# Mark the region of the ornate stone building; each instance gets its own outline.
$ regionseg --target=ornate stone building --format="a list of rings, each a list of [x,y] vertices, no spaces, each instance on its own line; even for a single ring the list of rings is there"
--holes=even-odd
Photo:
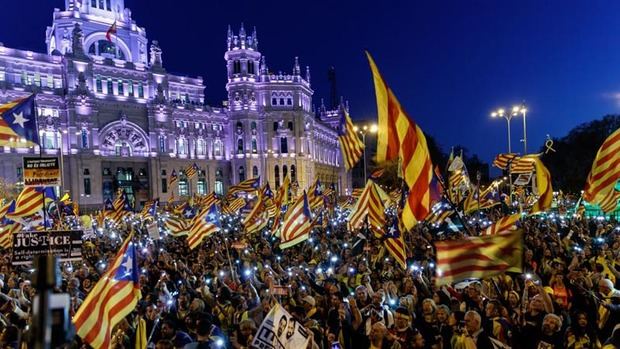
[[[47,53],[39,53],[0,46],[0,104],[35,92],[38,106],[42,153],[60,156],[64,167],[63,185],[82,206],[98,206],[121,186],[140,203],[155,197],[166,200],[172,195],[177,199],[194,193],[225,192],[227,187],[242,180],[259,176],[276,189],[287,174],[302,188],[308,188],[317,176],[327,185],[332,184],[343,194],[350,187],[350,177],[344,169],[337,138],[338,113],[321,107],[317,113],[313,111],[309,67],[303,70],[295,57],[292,72],[274,74],[269,70],[265,57],[259,52],[256,31],[248,34],[242,26],[236,35],[229,27],[224,57],[228,74],[228,99],[222,107],[207,106],[204,99],[205,85],[202,77],[192,78],[168,73],[163,64],[163,52],[157,41],[148,42],[145,29],[137,25],[123,0],[65,0],[65,10],[54,9],[52,25],[46,31]],[[22,157],[26,154],[39,154],[39,149],[5,147],[1,153],[0,176],[14,182],[22,181]],[[182,170],[195,163],[200,167],[199,175],[189,181]],[[180,178],[171,188],[168,183],[173,170]],[[107,40],[106,33],[114,22],[118,30]]]

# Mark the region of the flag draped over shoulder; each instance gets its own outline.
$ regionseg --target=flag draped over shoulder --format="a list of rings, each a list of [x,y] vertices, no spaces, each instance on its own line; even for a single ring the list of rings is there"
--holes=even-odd
[[[402,176],[409,190],[401,218],[405,229],[411,229],[419,221],[424,219],[430,212],[431,203],[430,186],[433,168],[425,136],[420,128],[406,113],[392,91],[384,81],[372,57],[367,53],[374,80],[378,112],[377,162],[381,163],[388,160],[400,159]]]
[[[39,137],[37,123],[35,103],[35,95],[29,97],[17,99],[5,104],[0,105],[0,146],[21,147],[27,147],[34,146],[39,144]]]
[[[497,235],[480,237],[471,237],[466,239],[436,242],[435,246],[437,253],[437,284],[448,284],[471,278],[488,278],[506,272],[513,272],[522,273],[523,238],[521,230]]]
[[[615,196],[615,204],[618,198],[615,187],[620,177],[620,128],[609,136],[603,143],[599,149],[594,160],[589,174],[587,178],[583,196],[586,201],[603,206],[609,207]]]
[[[121,246],[119,251],[106,272],[97,283],[79,308],[72,320],[75,325],[77,334],[82,338],[84,342],[95,348],[111,348],[111,332],[114,326],[126,316],[132,312],[141,296],[139,281],[138,267],[135,249],[135,245],[131,242],[132,234],[130,234]]]
[[[346,109],[342,105],[340,108],[340,122],[338,128],[338,136],[340,147],[344,161],[347,170],[351,170],[361,158],[364,150],[364,145],[355,132],[352,121]]]
[[[288,210],[284,219],[282,228],[280,249],[284,249],[293,246],[307,239],[312,228],[312,219],[306,193],[305,191]]]

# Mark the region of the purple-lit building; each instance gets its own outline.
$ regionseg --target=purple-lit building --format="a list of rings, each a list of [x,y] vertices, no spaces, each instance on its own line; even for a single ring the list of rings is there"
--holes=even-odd
[[[43,153],[62,155],[64,187],[82,206],[99,206],[121,186],[140,203],[156,196],[165,201],[172,195],[177,199],[194,193],[225,192],[227,187],[242,180],[259,176],[276,189],[287,174],[303,188],[308,188],[317,177],[326,185],[334,184],[340,193],[350,190],[351,179],[344,169],[337,138],[338,112],[322,109],[314,113],[309,68],[302,69],[295,56],[292,72],[275,74],[269,69],[264,55],[259,52],[256,31],[248,34],[242,26],[235,34],[229,27],[224,55],[228,77],[228,99],[223,107],[211,107],[204,103],[205,84],[202,77],[187,77],[168,73],[165,68],[163,51],[156,40],[149,42],[144,28],[138,26],[122,0],[65,0],[65,10],[54,9],[52,25],[46,31],[47,53],[39,53],[0,46],[0,104],[36,92],[39,111],[39,123]],[[14,183],[22,180],[22,157],[26,154],[39,153],[39,149],[5,147],[1,150],[0,176]],[[189,181],[182,170],[195,163],[200,169],[199,175]],[[118,30],[108,41],[105,34],[115,21]],[[172,187],[168,182],[173,170],[180,178]]]

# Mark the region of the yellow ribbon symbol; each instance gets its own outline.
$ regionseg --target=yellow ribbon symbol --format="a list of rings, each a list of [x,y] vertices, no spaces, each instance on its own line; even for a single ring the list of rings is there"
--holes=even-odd
[[[553,141],[549,134],[547,134],[547,139],[545,142],[545,148],[546,146],[545,154],[549,152],[549,151],[556,152],[556,150],[552,147],[554,142]]]

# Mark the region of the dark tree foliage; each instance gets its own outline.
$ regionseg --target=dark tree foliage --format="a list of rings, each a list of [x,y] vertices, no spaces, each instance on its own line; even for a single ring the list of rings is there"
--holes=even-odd
[[[555,152],[548,152],[542,156],[542,160],[551,173],[554,190],[560,189],[566,192],[578,193],[584,188],[586,179],[598,150],[604,141],[609,135],[620,127],[620,115],[608,115],[599,120],[596,120],[582,124],[574,128],[565,137],[553,139],[553,148]],[[541,152],[545,152],[546,147],[542,146]]]

